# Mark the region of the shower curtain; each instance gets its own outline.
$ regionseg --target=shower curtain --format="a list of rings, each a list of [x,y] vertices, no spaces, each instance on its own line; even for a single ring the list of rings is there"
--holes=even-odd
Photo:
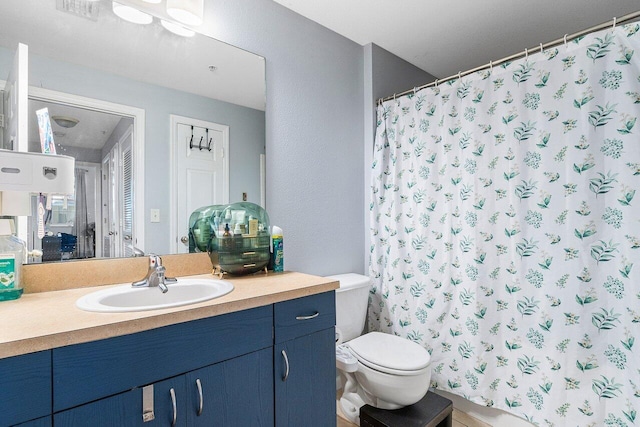
[[[379,105],[372,178],[370,275],[373,279],[368,328],[396,334],[422,344],[431,354],[432,386],[464,397],[481,405],[503,409],[541,426],[627,426],[640,422],[640,351],[634,341],[640,334],[640,194],[640,122],[640,25],[635,23],[602,31],[528,57],[395,99]]]
[[[87,200],[86,177],[87,171],[83,169],[75,168],[75,219],[73,229],[73,233],[77,238],[75,252],[75,258],[90,258],[94,257],[94,251],[93,238],[88,226],[88,207]]]

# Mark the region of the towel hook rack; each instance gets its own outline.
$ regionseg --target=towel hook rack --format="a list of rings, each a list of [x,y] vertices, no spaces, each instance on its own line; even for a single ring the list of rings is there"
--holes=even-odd
[[[191,129],[191,137],[189,143],[189,148],[192,149],[193,149],[193,141],[194,133],[193,135],[194,127],[192,124]]]

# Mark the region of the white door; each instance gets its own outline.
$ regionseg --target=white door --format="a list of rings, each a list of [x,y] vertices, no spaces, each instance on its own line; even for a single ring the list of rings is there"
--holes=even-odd
[[[172,200],[172,237],[172,253],[185,253],[189,252],[188,241],[189,217],[194,210],[204,206],[229,203],[229,169],[228,164],[229,126],[176,116],[171,116],[172,140],[174,159],[172,170],[173,195]]]

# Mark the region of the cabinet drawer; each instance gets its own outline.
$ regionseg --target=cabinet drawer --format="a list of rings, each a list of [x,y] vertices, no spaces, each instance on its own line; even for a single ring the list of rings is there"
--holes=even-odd
[[[271,305],[249,310],[173,325],[129,335],[53,349],[53,408],[55,412],[132,389],[141,384],[148,384],[224,360],[272,346],[273,310]]]
[[[44,351],[4,359],[0,359],[0,426],[12,425],[46,416],[51,413],[51,351]]]
[[[331,327],[335,325],[335,292],[332,291],[278,303],[274,304],[275,342],[280,343],[301,336]]]

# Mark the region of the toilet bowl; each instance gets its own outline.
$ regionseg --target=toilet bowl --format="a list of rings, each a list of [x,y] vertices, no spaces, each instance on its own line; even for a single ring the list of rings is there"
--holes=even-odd
[[[336,360],[339,376],[337,388],[343,388],[339,403],[343,415],[350,421],[359,425],[359,408],[366,404],[383,409],[397,409],[417,402],[427,393],[430,383],[431,373],[429,353],[420,345],[404,338],[379,332],[370,332],[360,336],[364,326],[370,283],[369,277],[354,274],[329,276],[340,281],[340,288],[336,290],[336,327],[337,333]]]

